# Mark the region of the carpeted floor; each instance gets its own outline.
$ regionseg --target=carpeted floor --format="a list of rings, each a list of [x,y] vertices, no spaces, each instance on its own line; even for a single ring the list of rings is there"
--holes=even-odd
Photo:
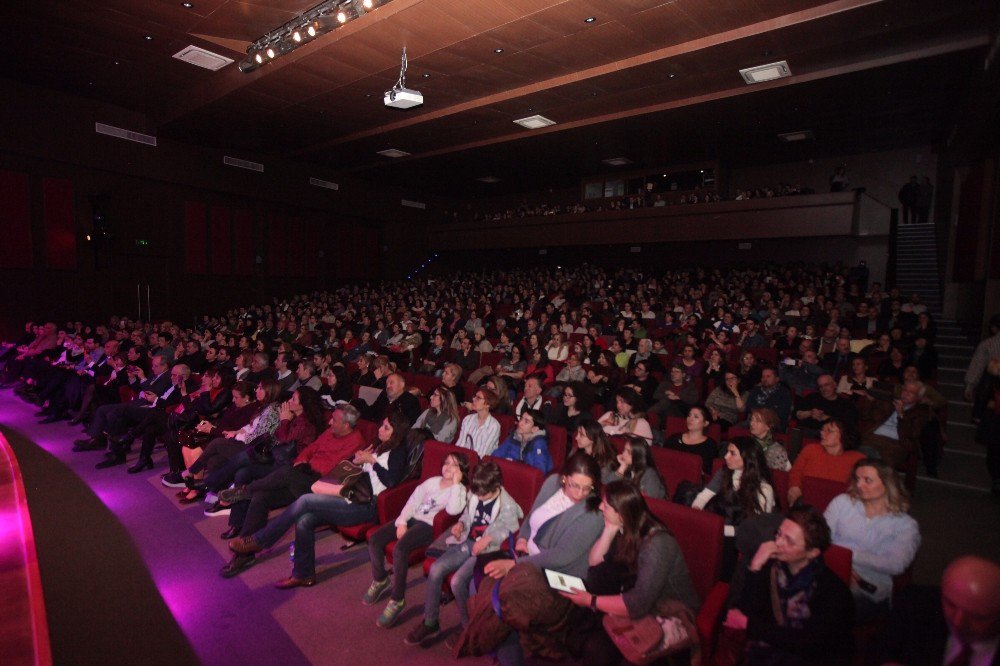
[[[291,534],[236,579],[225,580],[217,573],[229,558],[228,545],[217,536],[228,527],[224,518],[203,516],[203,505],[180,506],[174,498],[175,490],[158,483],[166,461],[163,451],[156,452],[157,470],[129,476],[122,467],[96,471],[101,453],[73,453],[70,446],[81,430],[64,424],[38,425],[33,415],[36,409],[5,391],[0,392],[0,424],[21,462],[37,543],[56,663],[229,664],[438,664],[453,660],[444,643],[458,622],[453,604],[442,608],[442,623],[446,630],[435,644],[425,649],[406,646],[402,640],[421,616],[425,582],[418,567],[411,568],[408,605],[398,626],[384,631],[374,624],[382,607],[364,607],[359,600],[371,579],[366,547],[342,551],[343,540],[328,531],[317,542],[318,586],[286,592],[274,589],[272,584],[290,574],[288,551]],[[466,659],[467,664],[489,663],[487,659]]]

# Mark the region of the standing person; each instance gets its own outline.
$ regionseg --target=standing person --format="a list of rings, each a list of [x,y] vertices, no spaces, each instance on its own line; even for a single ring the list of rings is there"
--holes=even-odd
[[[848,189],[849,181],[846,175],[846,165],[840,165],[835,168],[835,173],[829,178],[830,186],[830,192],[843,192]]]
[[[901,224],[909,224],[916,221],[915,207],[917,203],[919,187],[917,176],[913,175],[906,184],[902,186],[898,193],[898,199],[901,205],[902,213]]]
[[[972,418],[974,424],[981,420],[990,396],[990,389],[992,383],[986,375],[987,366],[990,359],[1000,358],[1000,313],[996,313],[989,320],[989,337],[983,339],[976,347],[964,378],[966,400],[973,403]]]
[[[467,496],[468,458],[462,453],[453,453],[446,456],[439,476],[431,477],[417,486],[394,522],[383,525],[368,538],[368,543],[372,574],[372,581],[361,601],[366,605],[374,605],[389,592],[389,601],[377,621],[378,627],[387,628],[394,624],[405,607],[405,593],[409,555],[414,549],[431,544],[434,537],[433,523],[438,513],[445,510],[449,516],[457,516],[465,510]],[[385,547],[395,540],[396,546],[393,555],[395,564],[391,581],[385,566]]]
[[[915,202],[916,224],[927,224],[929,220],[929,215],[933,200],[933,191],[934,189],[928,176],[924,176],[918,188]]]

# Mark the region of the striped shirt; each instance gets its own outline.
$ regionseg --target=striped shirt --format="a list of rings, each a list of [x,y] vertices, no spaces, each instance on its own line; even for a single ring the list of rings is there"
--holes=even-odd
[[[459,435],[455,443],[456,446],[473,450],[482,458],[490,454],[498,447],[501,427],[497,419],[490,414],[484,423],[480,425],[476,412],[468,415],[463,419]]]
[[[981,379],[991,358],[1000,358],[1000,333],[999,333],[981,341],[975,350],[967,371],[965,377],[965,383],[967,387],[974,387]]]

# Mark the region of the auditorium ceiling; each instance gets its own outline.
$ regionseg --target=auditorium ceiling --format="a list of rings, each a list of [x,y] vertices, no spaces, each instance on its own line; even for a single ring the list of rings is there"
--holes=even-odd
[[[653,168],[718,158],[731,166],[943,142],[996,33],[998,6],[993,0],[832,0],[392,0],[248,74],[232,64],[213,72],[171,58],[191,44],[240,62],[251,42],[317,4],[317,0],[22,0],[2,3],[0,17],[6,29],[0,76],[63,90],[146,113],[153,134],[254,156],[268,153],[324,165],[324,171],[456,196],[571,186],[587,175],[612,171],[602,160],[623,156],[633,162],[619,169]],[[381,96],[398,78],[402,46],[410,57],[406,84],[424,94],[424,105],[407,110],[384,108]],[[748,86],[739,69],[786,60],[792,76]],[[528,131],[512,121],[538,113],[557,124]],[[779,142],[777,133],[810,129],[815,138],[795,143]],[[392,147],[411,155],[394,159],[377,154]],[[479,180],[490,175],[500,181],[487,185]]]

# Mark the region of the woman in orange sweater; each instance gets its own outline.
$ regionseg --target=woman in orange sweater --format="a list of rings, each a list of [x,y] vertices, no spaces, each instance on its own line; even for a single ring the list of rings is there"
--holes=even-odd
[[[821,430],[819,444],[809,444],[804,447],[795,461],[789,473],[788,503],[791,507],[802,495],[802,481],[805,475],[835,481],[842,481],[846,486],[850,478],[854,464],[866,456],[857,451],[846,451],[844,445],[846,436],[845,425],[840,420],[830,419]]]

